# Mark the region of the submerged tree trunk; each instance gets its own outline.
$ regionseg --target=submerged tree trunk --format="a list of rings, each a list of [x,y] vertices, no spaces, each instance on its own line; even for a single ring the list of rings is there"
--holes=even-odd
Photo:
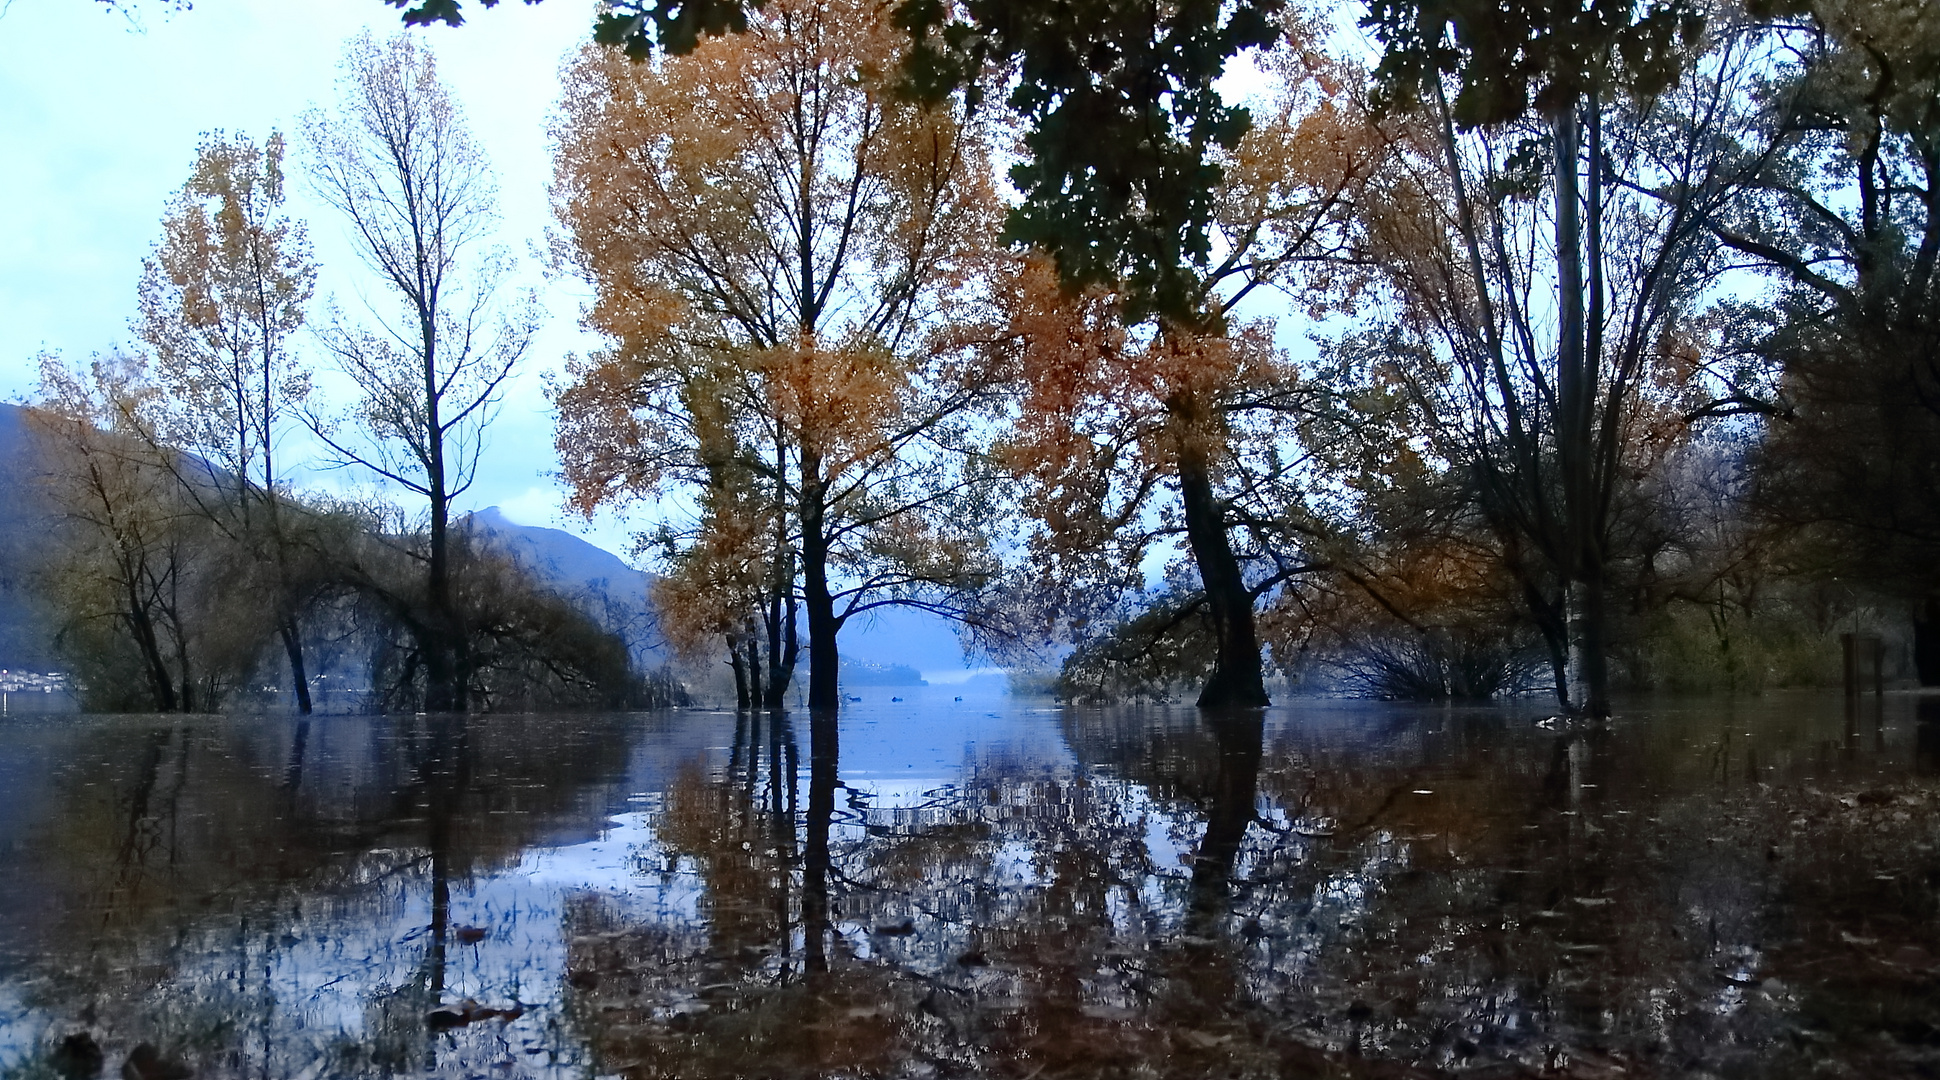
[[[819,475],[819,461],[813,454],[803,453],[803,501],[801,513],[802,540],[803,602],[806,609],[809,634],[809,661],[810,673],[807,705],[812,710],[839,708],[839,657],[836,640],[842,621],[836,616],[827,571],[829,549],[821,490],[814,479]]]
[[[833,710],[818,710],[811,713],[810,756],[810,779],[803,852],[802,913],[805,969],[810,972],[827,971],[826,938],[830,929],[830,907],[828,885],[831,863],[829,840],[837,783],[839,752],[837,716]]]
[[[1591,351],[1586,317],[1581,172],[1581,139],[1576,100],[1572,100],[1552,115],[1555,161],[1555,233],[1558,303],[1557,399],[1554,424],[1564,506],[1563,575],[1576,593],[1569,621],[1570,648],[1584,687],[1574,705],[1593,717],[1609,714],[1603,621],[1605,612],[1598,531],[1602,501],[1595,485],[1594,422],[1598,376],[1597,357]]]
[[[834,613],[834,602],[829,592],[823,559],[810,554],[804,561],[805,602],[809,634],[809,683],[807,703],[810,710],[839,708],[839,657],[836,641],[839,622]]]
[[[424,626],[422,630],[419,646],[422,667],[425,674],[424,711],[435,713],[455,712],[463,710],[456,691],[455,658],[449,648],[444,631],[437,626]]]
[[[799,646],[797,625],[798,603],[793,586],[794,564],[786,542],[785,526],[778,527],[777,556],[767,617],[769,672],[762,705],[769,709],[779,709],[785,706],[786,693],[799,657]]]
[[[419,643],[426,676],[424,710],[430,713],[465,711],[467,673],[462,671],[462,649],[452,600],[448,497],[445,482],[442,437],[433,437],[428,448],[427,464],[430,510],[429,547],[427,563],[427,598],[429,607]],[[426,330],[425,347],[426,404],[429,410],[428,429],[436,432],[439,426],[431,331]]]
[[[750,707],[750,696],[744,658],[734,637],[730,634],[726,640],[736,691],[737,708],[744,709]]]
[[[747,708],[759,707],[765,698],[761,657],[761,644],[752,617],[748,617],[744,622],[747,675]]]
[[[131,584],[128,589],[130,604],[128,622],[142,656],[157,710],[161,712],[174,712],[178,702],[173,677],[161,653],[157,636],[149,613],[136,596],[136,589]]]
[[[284,645],[290,666],[296,707],[300,715],[310,715],[313,710],[300,634],[294,617],[286,617],[278,631]]]
[[[1210,464],[1189,433],[1181,437],[1179,471],[1183,508],[1189,545],[1202,582],[1217,643],[1214,667],[1197,702],[1201,708],[1248,707],[1264,706],[1270,703],[1264,688],[1260,646],[1254,622],[1253,599],[1244,582],[1212,484]]]

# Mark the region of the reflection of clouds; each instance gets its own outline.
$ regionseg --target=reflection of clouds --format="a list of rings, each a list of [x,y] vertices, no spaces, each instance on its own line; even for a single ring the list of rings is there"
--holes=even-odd
[[[1732,726],[1759,732],[1764,787],[1716,774],[1715,738],[1682,717],[1572,740],[1492,720],[1359,727],[1280,714],[1256,760],[1182,716],[1017,713],[910,743],[918,765],[953,745],[954,765],[856,774],[835,762],[826,866],[810,864],[808,725],[769,727],[727,714],[632,719],[478,719],[458,752],[413,720],[317,722],[299,784],[282,789],[290,732],[270,720],[171,735],[157,755],[139,723],[35,742],[37,760],[88,761],[100,787],[70,792],[60,824],[0,820],[32,887],[70,897],[79,916],[49,923],[47,965],[11,960],[0,985],[0,1065],[74,1026],[82,1003],[98,1001],[118,1053],[139,1033],[204,1039],[260,1074],[322,1075],[585,1075],[597,1050],[613,1062],[643,1053],[677,1076],[950,1070],[996,1076],[1093,1076],[1160,1061],[1176,1075],[1325,1073],[1351,1053],[1439,1067],[1491,1062],[1543,1069],[1547,1048],[1615,1047],[1647,1066],[1670,1059],[1754,1066],[1820,993],[1797,945],[1865,892],[1864,943],[1831,942],[1854,983],[1877,978],[1906,938],[1883,867],[1915,882],[1934,804],[1869,791],[1894,779],[1903,731],[1847,767],[1815,752],[1822,725]],[[450,937],[433,965],[431,835],[445,836],[449,926],[481,928],[476,945]],[[522,1001],[525,1015],[427,1035],[425,1009],[471,997],[489,1008]],[[1238,840],[1225,873],[1203,873],[1216,817]],[[829,902],[827,936],[811,935],[807,892],[818,871]],[[126,889],[122,851],[144,852],[138,895]],[[1885,992],[1839,986],[1869,1009],[1892,1004]],[[138,822],[124,818],[144,782],[152,794]],[[878,742],[899,738],[880,713]]]

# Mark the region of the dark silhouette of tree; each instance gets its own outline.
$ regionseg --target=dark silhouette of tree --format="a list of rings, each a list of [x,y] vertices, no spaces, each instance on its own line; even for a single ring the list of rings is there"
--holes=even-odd
[[[1754,179],[1712,223],[1717,237],[1773,282],[1772,295],[1728,308],[1727,355],[1761,362],[1717,409],[1764,414],[1768,436],[1757,457],[1757,501],[1764,515],[1800,540],[1805,566],[1855,585],[1922,602],[1940,592],[1940,272],[1940,13],[1913,0],[1860,0],[1854,3],[1787,3],[1763,31],[1773,71],[1759,99],[1765,109],[1742,152]],[[1931,634],[1936,611],[1916,615]]]
[[[1608,194],[1617,169],[1603,128],[1606,114],[1630,101],[1652,102],[1677,81],[1703,25],[1697,10],[1677,0],[1639,5],[1617,0],[1560,6],[1537,0],[1500,4],[1453,0],[1427,3],[1375,0],[1365,21],[1386,49],[1375,74],[1384,97],[1395,106],[1425,108],[1443,132],[1444,205],[1452,205],[1473,313],[1460,319],[1475,351],[1475,374],[1499,403],[1502,440],[1477,459],[1526,540],[1540,547],[1560,586],[1546,630],[1581,668],[1581,699],[1571,700],[1567,679],[1558,677],[1565,704],[1597,714],[1608,713],[1607,628],[1610,511],[1621,472],[1617,466],[1631,385],[1667,314],[1654,281],[1682,268],[1700,217],[1688,199],[1655,248],[1636,251],[1606,247]],[[1537,280],[1524,245],[1505,245],[1488,211],[1507,195],[1531,196],[1546,157],[1554,197],[1548,217],[1550,271]],[[1640,260],[1643,279],[1627,314],[1609,300],[1613,276]],[[1480,162],[1465,158],[1460,129],[1478,130],[1501,144]],[[1538,117],[1548,129],[1547,148],[1526,129],[1518,146],[1503,134]],[[1522,172],[1505,187],[1482,188],[1480,172]],[[1508,385],[1514,379],[1534,384],[1540,408],[1526,408],[1527,390]],[[1516,288],[1540,290],[1519,301]]]

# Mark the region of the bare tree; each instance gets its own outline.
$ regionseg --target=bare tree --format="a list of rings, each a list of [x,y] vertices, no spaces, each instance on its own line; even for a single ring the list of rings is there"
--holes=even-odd
[[[378,329],[350,325],[339,313],[322,331],[322,339],[343,372],[361,388],[364,397],[346,418],[311,417],[340,465],[360,467],[424,499],[428,518],[423,539],[410,547],[425,569],[423,596],[389,598],[417,644],[427,711],[464,711],[470,672],[465,630],[451,592],[450,504],[474,481],[485,429],[496,410],[501,388],[529,344],[539,316],[534,297],[501,302],[511,263],[500,250],[484,246],[496,223],[496,189],[485,155],[466,128],[459,109],[437,76],[433,55],[406,35],[380,41],[365,33],[346,45],[337,111],[310,111],[303,120],[316,192],[343,215],[365,261],[398,303],[389,314],[371,307]]]
[[[1467,477],[1471,498],[1546,641],[1561,705],[1599,715],[1609,714],[1609,652],[1615,586],[1641,559],[1640,520],[1649,515],[1647,480],[1685,433],[1686,421],[1713,389],[1696,367],[1703,328],[1699,319],[1729,265],[1706,226],[1743,175],[1716,135],[1748,98],[1758,69],[1735,36],[1707,37],[1678,83],[1651,94],[1586,93],[1567,106],[1568,115],[1528,116],[1463,132],[1461,109],[1432,82],[1406,139],[1366,205],[1367,243],[1392,291],[1393,321],[1345,346],[1408,389],[1432,456]]]

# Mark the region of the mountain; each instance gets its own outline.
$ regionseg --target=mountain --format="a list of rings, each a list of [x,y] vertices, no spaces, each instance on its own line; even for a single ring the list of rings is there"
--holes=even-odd
[[[518,524],[507,519],[496,505],[467,515],[462,521],[473,537],[506,555],[556,593],[573,601],[603,626],[624,638],[636,665],[644,669],[660,664],[667,656],[656,632],[650,597],[653,576],[636,569],[617,556],[564,530]]]
[[[928,686],[919,671],[905,664],[883,664],[853,659],[844,654],[841,658],[841,683],[845,686],[875,686],[898,687]]]
[[[57,665],[53,644],[54,625],[36,600],[34,584],[50,531],[51,516],[39,485],[24,407],[0,403],[0,669],[50,671]]]
[[[564,530],[515,524],[495,506],[474,513],[465,520],[474,534],[503,551],[559,593],[577,601],[595,618],[625,637],[638,665],[653,667],[668,657],[655,632],[649,595],[654,576],[634,568],[615,555]],[[953,682],[969,674],[953,626],[942,618],[913,608],[879,608],[851,621],[841,638],[844,683],[859,686],[920,686],[931,673]]]
[[[578,603],[590,616],[625,639],[636,664],[653,668],[668,658],[656,632],[649,593],[655,576],[636,569],[617,556],[564,530],[516,524],[494,506],[464,518],[475,536],[499,549],[560,594]],[[37,479],[24,407],[0,403],[0,539],[0,669],[47,671],[59,665],[53,646],[53,623],[34,599],[35,578],[50,534],[50,514]],[[842,650],[851,670],[844,675],[871,683],[913,685],[932,672],[947,674],[964,668],[950,624],[925,613],[904,609],[884,609],[853,621],[842,637]]]

